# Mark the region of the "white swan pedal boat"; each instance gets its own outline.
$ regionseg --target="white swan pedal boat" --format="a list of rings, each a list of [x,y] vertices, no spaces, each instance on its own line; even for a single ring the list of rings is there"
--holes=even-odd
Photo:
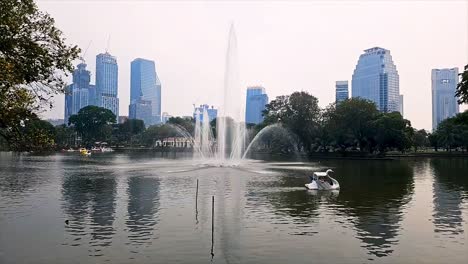
[[[337,180],[336,180],[330,176],[329,177],[329,173],[334,172],[330,169],[329,169],[325,172],[314,172],[312,176],[309,176],[311,180],[311,182],[307,184],[305,184],[305,187],[310,190],[339,190],[340,186]]]

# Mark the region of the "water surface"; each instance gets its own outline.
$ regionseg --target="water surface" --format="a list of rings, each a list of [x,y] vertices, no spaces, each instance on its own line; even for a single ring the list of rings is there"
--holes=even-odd
[[[251,161],[239,167],[209,167],[184,159],[162,158],[156,155],[103,154],[86,158],[71,154],[46,156],[18,155],[0,152],[0,263],[268,263],[465,263],[468,259],[468,236],[465,231],[468,226],[468,159],[427,159],[386,161],[332,160],[312,162],[273,162]],[[339,192],[309,192],[303,187],[310,172],[332,167],[342,188]],[[214,244],[211,239],[212,196],[215,196]],[[196,183],[199,179],[198,199],[196,203]]]

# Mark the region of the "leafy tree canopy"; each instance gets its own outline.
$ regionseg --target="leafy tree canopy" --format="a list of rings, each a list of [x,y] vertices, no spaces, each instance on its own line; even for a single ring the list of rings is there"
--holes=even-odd
[[[464,68],[464,70],[461,74],[460,72],[461,79],[457,86],[456,95],[458,98],[458,100],[459,104],[466,103],[468,103],[468,63]]]
[[[51,99],[55,94],[62,93],[65,85],[63,72],[66,74],[72,70],[72,61],[77,58],[80,50],[77,46],[68,46],[60,30],[54,26],[54,19],[46,13],[39,11],[33,0],[1,0],[0,5],[0,135],[9,142],[17,138],[9,132],[14,131],[20,131],[27,120],[32,120],[36,118],[35,113],[45,105],[52,107]],[[14,146],[22,146],[18,143],[11,142]]]
[[[109,140],[112,132],[112,128],[111,124],[114,124],[116,120],[116,116],[112,112],[112,111],[104,108],[90,105],[83,108],[75,115],[70,116],[69,121],[69,125],[73,125],[75,129],[82,137],[85,144],[91,144],[97,141],[105,141]]]
[[[318,99],[306,92],[294,92],[293,94],[284,96],[279,96],[268,104],[263,112],[264,118],[264,124],[267,125],[275,123],[281,123],[288,129],[298,136],[304,147],[307,151],[311,149],[313,141],[315,138],[318,131],[320,116],[320,109],[318,105]]]

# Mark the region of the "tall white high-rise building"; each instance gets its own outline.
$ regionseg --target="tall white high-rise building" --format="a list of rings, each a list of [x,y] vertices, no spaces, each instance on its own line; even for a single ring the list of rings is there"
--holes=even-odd
[[[107,52],[96,55],[96,105],[111,110],[118,118],[119,114],[118,84],[118,67],[116,58]]]
[[[455,116],[459,111],[459,106],[457,100],[455,96],[456,89],[458,82],[458,68],[454,67],[456,68],[434,69],[433,68],[431,77],[432,81],[432,123],[433,131],[436,130],[440,122],[448,118]]]
[[[365,50],[360,56],[352,77],[352,97],[358,97],[369,100],[375,103],[379,111],[384,112],[390,112],[399,111],[399,75],[389,50],[379,47],[376,47]]]

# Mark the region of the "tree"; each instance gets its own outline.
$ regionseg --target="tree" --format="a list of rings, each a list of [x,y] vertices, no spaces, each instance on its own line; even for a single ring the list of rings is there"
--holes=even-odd
[[[72,70],[72,61],[77,58],[80,51],[77,46],[67,46],[61,31],[54,26],[54,19],[47,14],[39,11],[33,0],[1,0],[0,5],[0,135],[9,142],[15,139],[16,133],[23,130],[23,125],[29,120],[37,119],[36,112],[46,105],[52,107],[52,97],[64,91],[65,83],[63,78]],[[20,142],[11,142],[16,146],[23,146]]]
[[[413,129],[409,121],[403,118],[399,112],[393,112],[389,113],[381,113],[374,122],[373,124],[375,127],[375,142],[378,149],[380,153],[383,153],[389,149],[398,149],[399,151],[403,151],[410,147],[410,143],[413,136]]]
[[[124,123],[120,124],[118,124],[113,134],[113,138],[118,142],[115,143],[131,143],[133,137],[142,133],[145,129],[144,121],[143,120],[133,119],[127,119]]]
[[[193,118],[192,117],[188,118],[180,117],[171,117],[167,122],[167,124],[175,125],[181,127],[185,130],[190,134],[193,135],[195,126],[195,122]]]
[[[288,96],[279,96],[268,104],[263,112],[265,125],[280,123],[286,128],[293,132],[298,138],[305,151],[311,151],[313,146],[312,146],[318,134],[320,117],[320,109],[318,105],[318,99],[306,92],[295,92]]]
[[[106,141],[110,138],[112,131],[111,123],[113,125],[116,121],[116,116],[112,112],[112,111],[101,107],[93,106],[87,106],[79,110],[78,114],[70,116],[69,121],[69,125],[73,125],[76,131],[80,134],[85,145],[89,145],[95,142],[100,141]]]
[[[349,147],[357,145],[362,152],[367,148],[370,152],[375,133],[374,128],[374,122],[379,114],[379,113],[374,103],[368,100],[357,98],[352,98],[343,101],[336,105],[335,110],[329,113],[329,120],[327,126],[334,139],[336,145],[343,150]]]
[[[456,94],[455,94],[458,98],[458,103],[460,104],[464,103],[468,103],[468,63],[466,66],[465,64],[464,71],[458,75],[462,76],[460,81],[457,85]]]
[[[155,146],[155,142],[159,140],[163,141],[170,137],[175,137],[178,133],[174,127],[170,125],[157,125],[151,126],[146,129],[142,135],[142,143],[146,146],[150,147],[154,147]]]
[[[55,127],[55,142],[57,147],[61,149],[65,148],[69,148],[74,145],[75,141],[76,133],[73,127],[69,127],[64,124]]]
[[[449,151],[454,148],[460,147],[464,148],[468,151],[468,140],[466,136],[468,135],[468,111],[457,114],[456,116],[443,120],[438,126],[436,132],[439,145],[445,147]]]
[[[428,138],[430,146],[432,146],[436,152],[437,152],[440,146],[439,142],[441,141],[439,140],[437,132],[435,132],[430,134],[429,133]]]
[[[430,140],[429,141],[429,136],[426,130],[422,129],[420,130],[415,130],[414,133],[413,137],[412,142],[414,149],[415,152],[419,151],[418,150],[418,148],[424,147],[428,145]]]
[[[31,118],[24,121],[16,133],[11,133],[11,139],[9,145],[10,150],[17,151],[43,151],[52,150],[55,145],[54,141],[55,135],[55,130],[52,124],[46,121],[35,118]]]

